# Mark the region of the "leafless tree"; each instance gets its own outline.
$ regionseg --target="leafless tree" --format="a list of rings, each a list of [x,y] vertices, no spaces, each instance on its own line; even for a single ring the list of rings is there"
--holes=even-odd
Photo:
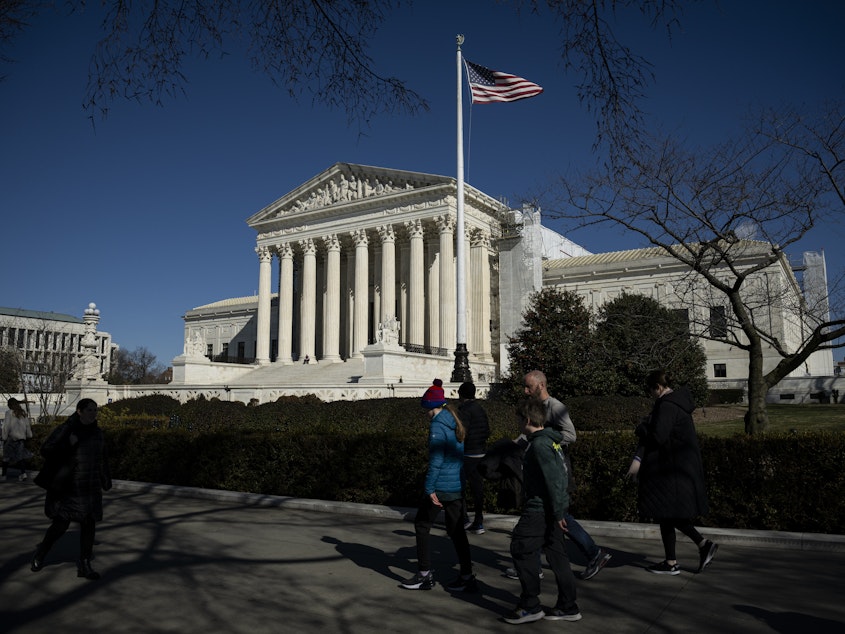
[[[671,138],[653,139],[629,157],[629,166],[625,171],[602,170],[562,180],[563,199],[552,204],[552,216],[567,219],[573,228],[610,223],[642,237],[647,242],[684,265],[690,273],[684,290],[690,306],[726,308],[724,327],[712,328],[709,312],[702,312],[697,335],[737,347],[747,352],[749,408],[745,423],[748,434],[766,430],[768,422],[765,399],[767,390],[805,363],[814,351],[845,347],[845,319],[840,306],[829,304],[839,291],[803,294],[786,286],[798,284],[784,255],[815,226],[833,212],[841,214],[842,164],[838,158],[844,149],[842,106],[830,106],[799,134],[795,117],[776,117],[771,112],[754,123],[742,138],[709,149],[685,148]],[[764,346],[776,351],[780,360],[774,367],[764,368]],[[774,324],[768,316],[773,306],[783,314],[787,323]],[[780,283],[767,285],[764,279],[779,279]]]
[[[51,8],[71,13],[85,11],[101,15],[102,38],[94,45],[84,106],[92,115],[106,115],[116,98],[159,104],[186,91],[185,60],[246,53],[252,65],[296,99],[307,95],[315,102],[345,110],[349,119],[365,123],[381,113],[413,114],[430,108],[424,98],[396,77],[383,76],[368,51],[371,40],[386,18],[400,6],[413,4],[409,0],[217,0],[213,2],[172,0],[145,2],[126,0],[104,0],[100,3],[72,0],[55,3],[39,0],[0,0],[0,62],[10,61],[9,47],[34,16]],[[596,115],[598,139],[615,155],[637,140],[643,117],[638,103],[653,78],[650,64],[616,37],[613,20],[641,19],[672,36],[684,6],[700,0],[511,0],[516,13],[524,10],[558,20],[561,26],[561,54],[564,68],[579,75],[578,94],[585,107]]]
[[[109,377],[109,383],[116,384],[151,384],[161,382],[165,369],[157,360],[156,356],[144,347],[139,347],[132,351],[119,349],[115,356]]]

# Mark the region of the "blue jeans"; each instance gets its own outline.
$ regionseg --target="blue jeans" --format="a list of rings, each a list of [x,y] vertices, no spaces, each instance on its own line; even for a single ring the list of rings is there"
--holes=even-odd
[[[564,516],[567,525],[568,531],[567,535],[586,558],[588,564],[598,556],[600,550],[591,537],[568,511]]]

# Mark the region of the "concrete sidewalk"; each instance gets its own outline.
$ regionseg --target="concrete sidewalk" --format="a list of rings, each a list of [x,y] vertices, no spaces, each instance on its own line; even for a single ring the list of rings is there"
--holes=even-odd
[[[481,593],[463,596],[448,594],[440,584],[431,592],[403,591],[397,584],[415,571],[414,537],[409,510],[119,482],[106,496],[105,520],[98,528],[95,567],[104,577],[96,583],[76,578],[77,535],[76,526],[53,548],[41,573],[29,572],[30,555],[49,523],[42,513],[43,491],[30,483],[0,481],[0,524],[3,556],[0,560],[0,632],[262,632],[482,632],[527,629],[538,632],[721,632],[840,633],[845,631],[845,541],[841,537],[706,530],[722,547],[706,573],[693,574],[698,552],[681,536],[677,544],[683,572],[675,578],[648,574],[643,567],[663,557],[657,534],[648,526],[584,522],[598,542],[614,555],[607,568],[589,582],[578,582],[578,603],[584,618],[576,623],[542,621],[521,626],[509,626],[498,619],[518,601],[519,584],[501,574],[509,564],[507,531],[514,518],[489,516],[487,534],[470,537]],[[434,530],[433,555],[438,582],[447,583],[454,577],[454,551],[443,530]],[[549,575],[543,583],[543,604],[551,607],[556,595]],[[573,553],[573,569],[584,567],[579,555]]]

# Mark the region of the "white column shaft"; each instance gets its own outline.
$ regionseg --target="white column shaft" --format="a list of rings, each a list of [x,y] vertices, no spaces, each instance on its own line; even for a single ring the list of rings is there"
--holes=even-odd
[[[300,240],[300,245],[303,251],[303,262],[302,295],[300,307],[300,356],[303,360],[307,356],[311,361],[315,361],[316,313],[316,249],[312,239]]]
[[[257,316],[256,351],[256,363],[261,365],[270,363],[270,343],[271,285],[271,277],[272,253],[268,247],[256,247],[259,259],[258,310]]]
[[[280,284],[278,316],[278,352],[277,361],[286,364],[292,363],[293,311],[294,313],[293,252],[290,244],[284,244],[279,248],[280,268]]]
[[[424,344],[424,318],[425,314],[424,291],[424,263],[423,230],[421,220],[417,220],[406,223],[410,238],[408,306],[408,343],[419,346]]]
[[[363,358],[362,349],[368,345],[368,310],[369,306],[368,287],[368,242],[365,230],[359,230],[351,233],[355,246],[354,308],[353,343],[353,357]]]
[[[339,347],[340,331],[340,243],[336,235],[325,238],[327,250],[326,265],[326,289],[325,312],[323,336],[324,347],[323,354],[323,359],[330,361],[340,361]]]

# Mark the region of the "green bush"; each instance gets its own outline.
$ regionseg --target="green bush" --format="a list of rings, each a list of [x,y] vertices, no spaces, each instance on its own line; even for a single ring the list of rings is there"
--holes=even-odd
[[[173,410],[158,407],[153,415],[143,407],[122,407],[122,401],[101,409],[100,423],[106,433],[113,478],[298,497],[412,507],[418,503],[427,466],[427,422],[416,398],[327,403],[311,398],[289,398],[255,407],[237,403],[197,400]],[[698,523],[709,526],[845,534],[845,433],[793,433],[723,438],[700,437],[711,511]],[[648,409],[648,400],[607,398],[596,400],[573,398],[567,403],[580,434],[570,449],[573,467],[572,513],[579,518],[610,521],[637,521],[636,485],[624,477],[637,444],[632,427]],[[492,400],[481,401],[491,421],[491,441],[518,435],[512,405]],[[55,425],[35,425],[31,447],[35,452]],[[487,512],[512,512],[496,506],[496,485],[489,482],[486,488]],[[35,457],[32,468],[40,468],[40,456]]]

